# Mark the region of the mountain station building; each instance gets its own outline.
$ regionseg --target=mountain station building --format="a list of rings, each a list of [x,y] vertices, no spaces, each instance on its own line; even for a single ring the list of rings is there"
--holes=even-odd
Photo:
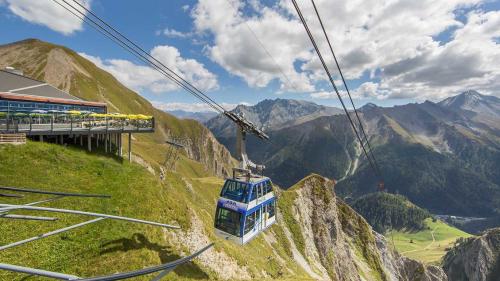
[[[61,144],[67,144],[71,142],[86,147],[91,152],[93,144],[96,148],[103,147],[105,152],[111,152],[122,156],[122,134],[128,134],[129,154],[129,160],[131,160],[132,133],[154,133],[154,120],[152,116],[113,113],[109,115],[106,103],[83,100],[44,82],[24,76],[22,72],[8,66],[5,70],[0,70],[0,142],[11,139],[13,135],[27,137],[33,139],[37,138],[41,141],[51,141]]]

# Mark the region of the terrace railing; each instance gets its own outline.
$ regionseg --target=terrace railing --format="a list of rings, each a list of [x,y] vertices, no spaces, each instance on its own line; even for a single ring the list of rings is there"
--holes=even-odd
[[[153,132],[155,124],[154,117],[141,115],[123,115],[116,117],[106,114],[84,115],[60,114],[0,114],[0,133],[26,133],[27,135],[34,134],[49,133],[53,134],[92,133],[121,132]]]

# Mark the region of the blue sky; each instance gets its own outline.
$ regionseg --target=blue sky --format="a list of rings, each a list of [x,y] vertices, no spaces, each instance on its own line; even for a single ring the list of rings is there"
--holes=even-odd
[[[167,1],[142,1],[95,0],[85,2],[90,9],[201,88],[218,102],[226,104],[228,108],[240,103],[254,104],[264,99],[285,98],[303,99],[326,105],[339,105],[304,31],[288,1],[231,0]],[[463,0],[443,1],[396,1],[316,0],[358,107],[369,102],[385,106],[421,101],[428,99],[436,101],[472,88],[486,94],[500,95],[500,1]],[[132,56],[49,0],[0,0],[0,45],[32,37],[69,47],[85,56],[162,109],[206,110],[205,106],[185,92],[181,91],[150,71]],[[331,68],[334,68],[309,1],[298,1]]]

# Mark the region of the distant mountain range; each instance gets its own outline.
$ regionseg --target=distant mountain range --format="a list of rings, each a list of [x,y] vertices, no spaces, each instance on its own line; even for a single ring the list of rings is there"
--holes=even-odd
[[[380,166],[389,192],[399,192],[416,204],[435,213],[474,216],[492,216],[500,211],[500,111],[500,98],[482,95],[475,91],[468,91],[437,103],[429,101],[385,108],[370,104],[363,106],[359,112]],[[235,111],[244,113],[246,117],[259,126],[263,127],[270,136],[270,142],[265,142],[249,137],[248,152],[253,161],[267,165],[266,173],[278,184],[286,188],[310,173],[315,172],[338,180],[336,191],[340,196],[356,198],[376,190],[377,181],[355,138],[345,115],[338,109],[301,101],[277,99],[264,101],[254,106],[238,106]],[[220,142],[234,152],[234,127],[219,115],[205,123]]]
[[[217,113],[213,112],[193,112],[181,110],[166,110],[166,112],[173,115],[178,118],[185,119],[192,119],[197,121],[201,123],[204,123],[213,118],[217,116]]]

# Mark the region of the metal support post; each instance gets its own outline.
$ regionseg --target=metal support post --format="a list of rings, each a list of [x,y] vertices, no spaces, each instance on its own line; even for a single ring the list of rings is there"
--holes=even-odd
[[[128,159],[130,163],[132,159],[132,133],[129,133],[128,140]]]

